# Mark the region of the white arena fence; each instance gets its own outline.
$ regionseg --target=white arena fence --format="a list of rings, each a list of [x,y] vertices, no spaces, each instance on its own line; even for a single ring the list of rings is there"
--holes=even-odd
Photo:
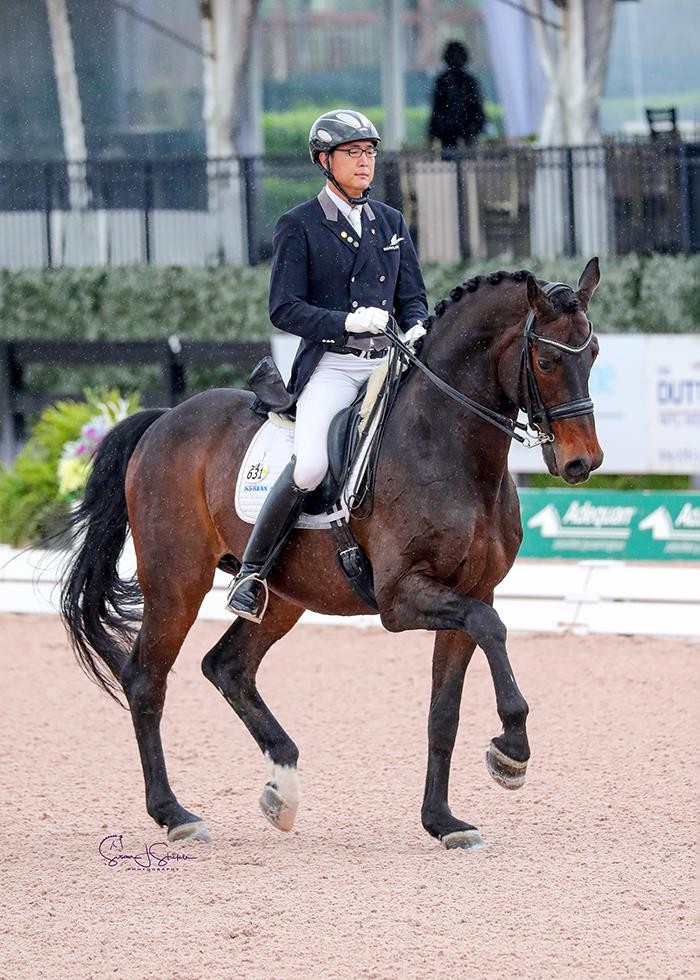
[[[509,630],[581,634],[667,635],[692,638],[700,642],[700,563],[689,567],[650,565],[612,561],[544,562],[519,560],[495,593],[495,607]],[[67,553],[29,549],[18,551],[0,544],[0,613],[56,613],[58,605],[58,584],[60,567],[67,559]],[[212,589],[204,599],[199,619],[231,621],[225,605],[230,576],[217,571]],[[301,623],[363,627],[381,625],[378,616],[348,617],[330,617],[306,612]],[[129,541],[119,571],[124,578],[134,573],[134,557]]]

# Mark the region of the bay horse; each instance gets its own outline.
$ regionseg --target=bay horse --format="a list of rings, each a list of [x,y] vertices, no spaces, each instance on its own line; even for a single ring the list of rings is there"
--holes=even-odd
[[[369,518],[349,525],[371,562],[380,621],[388,631],[435,631],[428,737],[429,751],[421,821],[426,831],[449,848],[482,846],[478,829],[453,815],[448,804],[448,785],[465,672],[477,644],[484,651],[491,672],[502,729],[487,750],[487,771],[506,789],[522,786],[530,753],[526,729],[528,709],[508,659],[505,626],[493,608],[494,589],[513,565],[522,537],[518,496],[506,463],[519,407],[526,411],[537,431],[547,469],[571,485],[583,482],[602,461],[588,389],[589,372],[599,349],[586,310],[600,279],[598,259],[588,261],[576,288],[540,282],[526,270],[470,279],[437,304],[415,366],[405,374],[387,421],[375,477],[373,512]],[[72,521],[80,539],[62,582],[61,613],[81,665],[113,698],[124,692],[133,720],[145,781],[147,811],[171,839],[211,839],[202,819],[179,804],[168,781],[160,731],[168,675],[219,566],[235,571],[250,529],[235,513],[233,491],[244,451],[263,419],[252,412],[253,394],[244,390],[216,389],[195,395],[174,408],[145,410],[124,420],[107,435],[97,453],[82,502]],[[299,804],[298,749],[264,702],[256,686],[256,673],[267,650],[296,624],[305,609],[346,617],[369,612],[339,570],[331,530],[296,530],[270,580],[270,602],[261,625],[237,618],[203,659],[202,670],[243,721],[273,769],[260,801],[264,814],[278,829],[290,830]],[[116,567],[130,526],[137,560],[137,581],[121,581]]]

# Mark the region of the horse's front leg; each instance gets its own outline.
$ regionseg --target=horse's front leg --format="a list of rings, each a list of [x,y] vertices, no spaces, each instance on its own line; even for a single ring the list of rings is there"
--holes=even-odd
[[[454,817],[448,803],[448,795],[451,760],[459,722],[460,705],[465,673],[475,648],[475,641],[461,632],[441,631],[436,634],[433,657],[432,687],[428,727],[428,759],[425,790],[422,811],[422,823],[427,832],[442,841],[446,847],[480,847],[483,843],[476,827]]]
[[[506,650],[506,628],[491,605],[465,596],[426,577],[406,576],[395,591],[383,590],[379,597],[383,626],[392,631],[423,629],[437,631],[458,631],[483,649],[487,658],[494,685],[498,713],[503,725],[503,732],[492,739],[486,756],[489,773],[503,787],[515,789],[523,784],[530,753],[526,729],[528,706],[516,683]],[[431,727],[439,747],[433,774],[444,771],[441,784],[444,790],[444,808],[447,812],[447,773],[458,722],[459,706],[464,675],[473,648],[465,642],[460,653],[449,653],[449,641],[444,648],[436,641],[431,708]],[[463,841],[453,840],[453,846],[472,846],[479,842],[468,834]],[[455,828],[455,832],[475,829],[467,826]],[[437,822],[437,836],[446,839]]]

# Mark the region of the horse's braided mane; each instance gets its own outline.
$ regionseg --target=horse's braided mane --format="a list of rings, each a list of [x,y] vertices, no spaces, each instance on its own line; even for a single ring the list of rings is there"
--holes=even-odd
[[[466,294],[474,292],[482,285],[487,284],[495,286],[505,280],[512,281],[518,283],[524,282],[531,273],[525,269],[512,272],[498,270],[485,276],[478,275],[468,279],[451,290],[450,294],[436,303],[434,307],[434,313],[429,316],[424,323],[424,327],[429,331],[436,320],[442,317],[447,309],[463,299]],[[564,313],[571,314],[577,312],[580,307],[577,297],[574,293],[571,298],[558,299]]]

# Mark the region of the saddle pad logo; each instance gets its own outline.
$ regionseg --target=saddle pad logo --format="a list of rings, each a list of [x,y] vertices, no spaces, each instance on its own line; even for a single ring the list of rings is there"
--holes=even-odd
[[[400,237],[395,234],[393,234],[389,244],[383,247],[383,251],[395,250],[399,250],[399,243],[405,239],[402,237]]]
[[[268,472],[268,468],[263,461],[257,462],[250,465],[246,473],[246,480],[255,483],[264,480]]]

